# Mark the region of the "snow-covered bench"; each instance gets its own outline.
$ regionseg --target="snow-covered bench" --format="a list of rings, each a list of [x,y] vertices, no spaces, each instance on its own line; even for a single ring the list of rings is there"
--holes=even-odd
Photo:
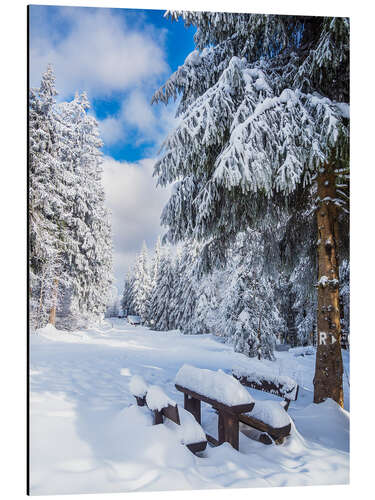
[[[229,375],[220,370],[216,372],[211,370],[201,369],[188,365],[184,365],[177,374],[175,380],[175,388],[184,394],[184,408],[193,415],[197,422],[201,425],[201,403],[202,401],[211,405],[217,411],[219,416],[218,423],[218,439],[206,434],[207,441],[216,446],[226,442],[230,443],[235,449],[239,450],[239,415],[251,411],[254,405],[254,401],[249,393],[239,382]]]
[[[167,396],[160,386],[152,385],[149,388],[141,376],[134,375],[130,382],[130,389],[137,402],[137,406],[146,406],[153,412],[153,424],[155,425],[164,423],[164,417],[173,423],[168,426],[173,427],[178,432],[181,443],[185,445],[193,453],[203,451],[207,445],[207,440],[204,432],[200,424],[196,422],[193,416],[182,408],[178,408],[177,404]]]
[[[242,384],[253,389],[273,394],[280,397],[285,400],[282,404],[276,401],[255,401],[253,411],[242,414],[239,419],[241,422],[252,427],[260,432],[259,440],[265,444],[270,444],[274,442],[278,444],[283,442],[284,438],[290,434],[291,426],[291,420],[287,412],[290,402],[297,400],[299,386],[293,379],[287,376],[276,374],[258,363],[254,362],[246,366],[238,367],[232,370],[232,376]]]

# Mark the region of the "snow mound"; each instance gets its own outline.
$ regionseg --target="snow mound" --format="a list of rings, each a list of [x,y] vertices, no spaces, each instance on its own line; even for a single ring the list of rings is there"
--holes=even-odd
[[[289,351],[292,354],[296,357],[300,356],[313,355],[315,354],[315,348],[312,346],[306,346],[304,347],[300,347],[290,348]]]
[[[159,411],[163,408],[167,407],[169,405],[175,406],[176,402],[169,398],[164,392],[161,387],[154,385],[149,387],[146,397],[146,402],[149,409],[154,410],[159,410]]]
[[[240,364],[231,370],[236,377],[246,377],[249,382],[253,382],[259,384],[261,384],[263,380],[269,381],[279,387],[285,394],[289,398],[293,399],[295,398],[298,385],[291,377],[278,373],[279,366],[276,366],[274,370],[269,366],[264,365],[261,360],[253,359],[248,359],[247,361]]]
[[[265,423],[275,428],[280,428],[288,425],[291,423],[291,419],[279,402],[275,401],[256,401],[253,410],[246,414],[260,420]]]
[[[53,325],[49,323],[44,327],[36,330],[35,333],[40,336],[50,340],[66,342],[80,342],[89,340],[89,336],[81,331],[71,331],[59,330]]]
[[[339,406],[336,402],[329,398],[325,401],[318,404],[312,403],[305,407],[300,409],[294,408],[290,410],[293,419],[296,423],[298,430],[304,438],[334,450],[334,449],[349,453],[349,445],[350,417],[349,412]]]
[[[186,388],[230,406],[252,403],[254,400],[246,389],[241,385],[239,381],[229,375],[225,374],[222,370],[214,371],[206,369],[200,369],[186,364],[181,367],[176,376],[175,380],[176,384],[180,385]]]
[[[138,375],[133,375],[129,383],[129,387],[131,394],[138,397],[142,397],[146,395],[148,388],[147,384],[146,383],[142,377]]]

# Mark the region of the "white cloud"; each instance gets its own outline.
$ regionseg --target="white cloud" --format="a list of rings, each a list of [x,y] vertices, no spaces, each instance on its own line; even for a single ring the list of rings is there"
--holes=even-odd
[[[110,116],[102,120],[98,120],[100,131],[100,135],[106,146],[110,146],[118,143],[122,141],[126,140],[125,122],[119,117]]]
[[[139,129],[150,130],[156,126],[156,117],[154,113],[149,100],[147,100],[145,95],[141,91],[137,89],[130,94],[123,103],[122,108],[122,116],[127,123]]]
[[[126,24],[123,17],[116,16],[106,9],[64,8],[59,11],[60,19],[67,27],[64,36],[51,36],[50,30],[45,25],[48,21],[48,16],[41,16],[38,22],[34,17],[32,23],[42,22],[43,29],[30,39],[30,77],[32,87],[39,84],[41,75],[49,62],[53,64],[62,98],[84,88],[91,95],[108,95],[114,91],[125,91],[133,85],[152,80],[169,71],[163,47],[164,32],[144,28],[140,31]],[[34,25],[34,33],[38,31]]]
[[[110,157],[105,157],[103,166],[104,172],[103,176],[107,205],[112,211],[112,223],[114,247],[115,275],[118,281],[117,285],[121,288],[128,266],[132,264],[136,255],[139,251],[144,240],[150,248],[154,246],[158,235],[165,231],[160,225],[160,214],[170,195],[170,189],[156,188],[156,180],[152,175],[155,159],[144,159],[136,163],[119,162]]]
[[[135,132],[135,141],[137,146],[143,143],[153,143],[154,145],[149,154],[155,154],[158,150],[162,142],[171,131],[177,126],[178,120],[175,118],[177,103],[166,106],[164,104],[152,105],[150,103],[151,99],[147,97],[146,92],[140,89],[136,89],[129,94],[122,102],[120,111],[117,115],[108,117],[103,120],[98,120],[102,139],[106,146],[111,146],[128,140],[127,135],[130,131]]]

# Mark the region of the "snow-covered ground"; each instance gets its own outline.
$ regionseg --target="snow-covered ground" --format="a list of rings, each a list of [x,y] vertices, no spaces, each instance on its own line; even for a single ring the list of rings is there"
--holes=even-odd
[[[158,384],[172,400],[183,406],[183,395],[174,388],[174,377],[183,364],[230,373],[233,366],[244,362],[244,356],[233,351],[231,346],[210,335],[185,337],[178,332],[154,332],[139,326],[131,326],[123,320],[114,319],[95,330],[67,333],[48,328],[30,336],[30,488],[32,494],[82,493],[237,487],[343,484],[349,481],[349,403],[348,379],[349,361],[348,352],[343,352],[345,369],[344,377],[346,410],[341,410],[332,400],[316,406],[312,402],[315,355],[298,356],[291,352],[278,352],[276,363],[263,362],[281,375],[288,375],[300,383],[299,399],[290,405],[289,413],[295,423],[290,437],[281,445],[263,445],[241,433],[239,453],[226,443],[216,448],[210,446],[197,458],[180,443],[174,424],[153,426],[148,409],[136,407],[129,389],[129,381],[134,374],[141,375],[148,385]],[[206,405],[202,404],[203,428],[215,436],[217,431],[217,415]],[[270,395],[250,390],[255,399],[273,399]]]

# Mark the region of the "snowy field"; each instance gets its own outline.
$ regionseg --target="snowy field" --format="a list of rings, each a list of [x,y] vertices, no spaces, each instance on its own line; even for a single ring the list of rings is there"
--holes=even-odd
[[[290,405],[289,412],[295,424],[290,435],[282,445],[265,446],[241,433],[239,453],[226,443],[216,448],[209,446],[198,458],[180,444],[175,430],[165,425],[152,426],[151,417],[147,409],[137,407],[129,389],[130,378],[135,374],[141,375],[147,383],[160,385],[169,396],[183,407],[183,395],[174,389],[174,377],[184,363],[213,370],[221,369],[228,373],[238,364],[244,362],[244,356],[233,351],[231,346],[210,335],[184,336],[177,332],[154,332],[142,327],[129,326],[123,319],[107,321],[100,329],[66,333],[48,328],[30,336],[30,494],[91,493],[213,488],[343,484],[349,482],[349,436],[348,353],[343,351],[345,370],[344,379],[346,411],[331,401],[318,405],[312,404],[315,355],[297,356],[298,352],[279,352],[275,363],[265,362],[280,374],[292,376],[300,385],[299,399]],[[217,431],[217,416],[207,405],[202,404],[203,428],[215,436]],[[269,399],[274,396],[250,390],[254,399]]]

